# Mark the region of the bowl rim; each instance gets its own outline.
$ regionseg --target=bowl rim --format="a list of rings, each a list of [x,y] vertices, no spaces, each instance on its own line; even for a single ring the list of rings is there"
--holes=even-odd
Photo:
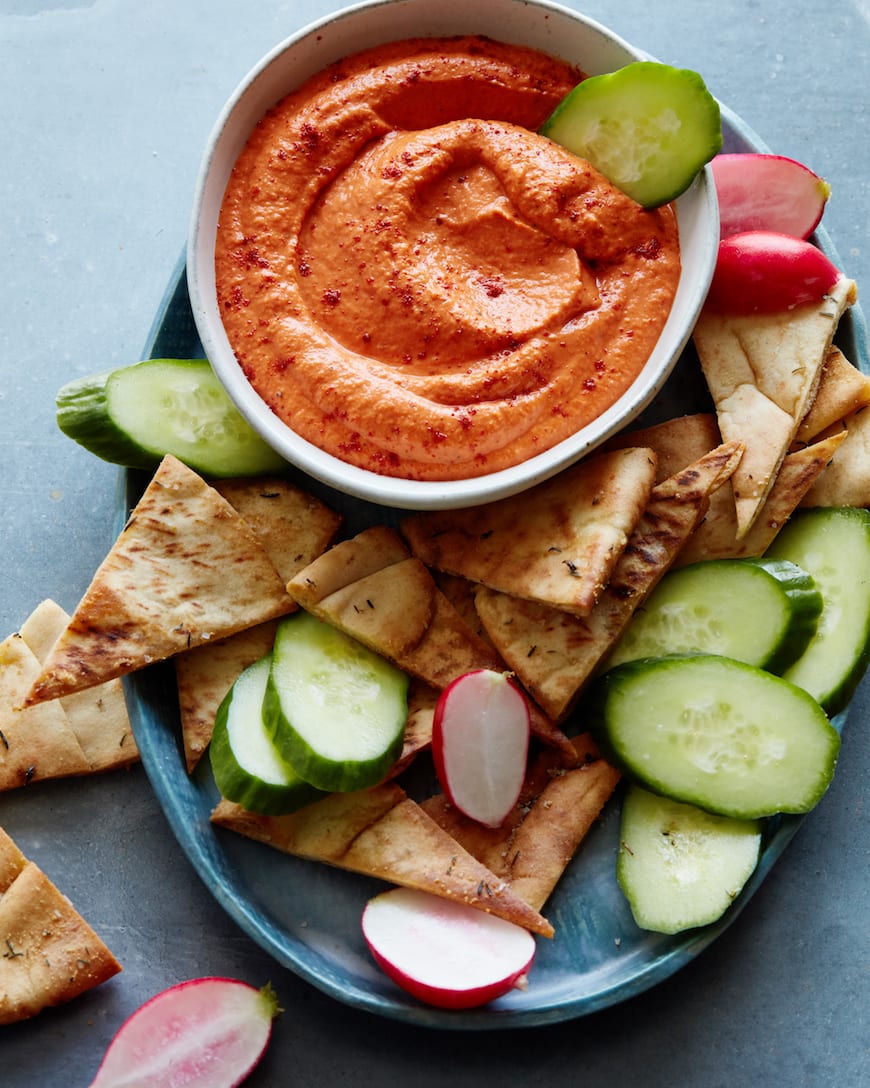
[[[457,18],[459,28],[480,17],[494,23],[498,12],[523,12],[528,20],[539,15],[604,43],[604,55],[623,58],[615,66],[650,57],[596,20],[549,0],[487,0],[487,5],[469,5],[467,0],[440,0],[433,14],[431,0],[360,0],[306,24],[271,48],[249,70],[226,101],[209,134],[195,184],[186,251],[186,276],[194,319],[206,357],[234,405],[254,429],[294,467],[334,489],[383,506],[420,510],[457,508],[494,501],[523,491],[567,468],[633,421],[660,393],[690,337],[712,277],[718,241],[718,207],[709,163],[698,175],[687,191],[675,201],[682,247],[691,239],[692,281],[686,275],[686,248],[675,301],[655,348],[630,387],[596,419],[564,440],[516,465],[484,475],[444,481],[421,481],[379,474],[344,461],[304,439],[274,414],[244,377],[229,342],[217,307],[213,256],[218,212],[230,170],[257,120],[295,86],[333,61],[372,44],[411,37],[431,37],[454,33],[487,33],[482,29],[442,31],[428,27]],[[363,43],[349,48],[336,44],[374,15],[374,25],[396,24],[397,32],[366,31]],[[613,70],[613,62],[596,65],[559,51],[555,33],[550,52],[580,66],[587,74]],[[317,60],[309,53],[301,66],[295,56],[310,45],[326,53]],[[275,78],[287,63],[300,73],[290,80]],[[420,8],[435,16],[419,28]],[[416,26],[413,33],[402,32],[405,24]],[[487,34],[511,42],[511,35]]]

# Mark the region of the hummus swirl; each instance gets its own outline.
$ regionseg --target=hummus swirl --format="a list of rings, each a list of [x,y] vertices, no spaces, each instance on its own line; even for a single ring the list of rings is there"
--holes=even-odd
[[[539,52],[477,38],[397,42],[356,55],[326,70],[277,105],[257,126],[234,167],[221,210],[215,256],[218,299],[228,337],[247,379],[276,414],[302,437],[351,464],[382,474],[421,480],[457,480],[507,468],[551,447],[597,417],[627,389],[645,362],[669,313],[680,272],[678,234],[672,208],[644,211],[585,163],[534,131],[581,76],[570,67]]]

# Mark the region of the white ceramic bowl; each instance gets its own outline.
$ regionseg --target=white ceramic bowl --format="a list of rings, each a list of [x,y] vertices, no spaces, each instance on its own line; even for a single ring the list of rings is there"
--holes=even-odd
[[[258,432],[291,463],[318,480],[345,493],[380,504],[407,509],[452,508],[490,501],[518,492],[549,477],[580,458],[635,418],[659,392],[688,340],[712,276],[718,239],[718,215],[715,192],[708,167],[676,203],[681,241],[682,272],[672,310],[655,349],[633,385],[595,421],[552,448],[516,466],[480,477],[444,482],[422,482],[381,475],[352,466],[302,439],[267,407],[242,374],[224,330],[216,298],[214,252],[219,209],[231,169],[255,124],[270,107],[310,76],[341,57],[387,41],[413,37],[480,34],[511,43],[524,44],[565,59],[589,75],[601,74],[647,56],[595,21],[544,0],[371,0],[339,11],[289,37],[261,60],[233,93],[212,131],[197,183],[188,244],[187,275],[194,317],[206,355],[233,401]]]

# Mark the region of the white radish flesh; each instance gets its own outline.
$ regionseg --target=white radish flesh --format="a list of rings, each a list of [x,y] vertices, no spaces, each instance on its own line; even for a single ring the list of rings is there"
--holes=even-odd
[[[530,717],[527,699],[508,675],[494,670],[482,669],[463,674],[441,692],[435,711],[432,746],[434,764],[441,786],[451,803],[464,814],[486,826],[495,827],[502,823],[516,803],[525,777],[530,731]]]
[[[363,934],[375,961],[394,982],[419,1000],[436,1007],[460,1009],[483,1005],[516,988],[523,988],[535,954],[535,937],[521,927],[472,907],[413,889],[395,888],[376,896],[367,903],[362,916]]]
[[[233,1088],[242,1083],[263,1055],[270,1037],[273,1018],[279,1010],[274,993],[268,986],[260,990],[237,980],[209,977],[186,981],[159,993],[144,1004],[125,1021],[108,1048],[90,1088],[162,1088],[167,1085],[189,1088]]]
[[[767,230],[779,232],[803,239],[808,238],[819,224],[831,191],[827,182],[801,163],[788,157],[771,154],[721,154],[712,161],[711,167],[718,197],[721,239],[750,230]]]

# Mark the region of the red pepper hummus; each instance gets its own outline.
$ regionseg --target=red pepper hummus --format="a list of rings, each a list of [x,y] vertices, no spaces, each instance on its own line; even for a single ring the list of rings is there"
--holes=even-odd
[[[582,76],[545,54],[480,38],[401,41],[357,54],[325,70],[277,105],[257,126],[234,167],[221,210],[216,248],[217,295],[229,341],[248,380],[277,415],[306,440],[349,463],[385,475],[430,481],[462,479],[504,469],[542,452],[593,420],[625,391],[645,363],[669,314],[680,271],[678,231],[672,208],[644,211],[585,163],[534,131]]]

